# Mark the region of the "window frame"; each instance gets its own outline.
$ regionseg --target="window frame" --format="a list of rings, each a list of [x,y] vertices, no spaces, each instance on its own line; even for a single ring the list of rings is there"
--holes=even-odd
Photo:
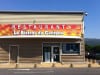
[[[81,42],[63,42],[61,43],[61,47],[62,51],[61,49],[61,55],[81,55]],[[79,45],[79,49],[80,47],[79,53],[63,53],[63,44],[67,44],[68,43],[68,44],[73,43],[71,44],[76,43],[77,44],[78,43]]]

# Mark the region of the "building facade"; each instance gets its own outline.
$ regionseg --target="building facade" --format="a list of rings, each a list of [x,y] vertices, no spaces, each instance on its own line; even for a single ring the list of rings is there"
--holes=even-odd
[[[75,62],[84,62],[85,56],[84,37],[84,17],[85,13],[80,11],[78,12],[42,12],[24,11],[0,11],[0,62],[3,63],[41,63],[45,62],[50,63],[60,62],[58,63]]]

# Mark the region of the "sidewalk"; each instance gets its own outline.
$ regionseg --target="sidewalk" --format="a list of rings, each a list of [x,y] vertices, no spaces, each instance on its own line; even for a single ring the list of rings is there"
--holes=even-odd
[[[87,67],[92,68],[100,68],[100,64],[91,62],[87,62],[83,63],[62,63],[64,64],[60,63],[39,63],[41,64],[37,63],[39,64],[29,63],[21,63],[17,64],[13,63],[0,63],[0,68],[89,68]]]

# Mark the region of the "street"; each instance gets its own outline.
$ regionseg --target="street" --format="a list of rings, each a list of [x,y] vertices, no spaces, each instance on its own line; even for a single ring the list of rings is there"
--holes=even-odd
[[[39,69],[0,69],[0,75],[100,75],[100,68],[49,68],[51,69],[43,68],[44,69],[41,68]]]

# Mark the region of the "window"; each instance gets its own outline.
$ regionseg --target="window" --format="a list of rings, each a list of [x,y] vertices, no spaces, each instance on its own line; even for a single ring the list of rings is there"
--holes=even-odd
[[[80,43],[63,43],[62,46],[62,53],[65,54],[73,54],[80,53]]]

